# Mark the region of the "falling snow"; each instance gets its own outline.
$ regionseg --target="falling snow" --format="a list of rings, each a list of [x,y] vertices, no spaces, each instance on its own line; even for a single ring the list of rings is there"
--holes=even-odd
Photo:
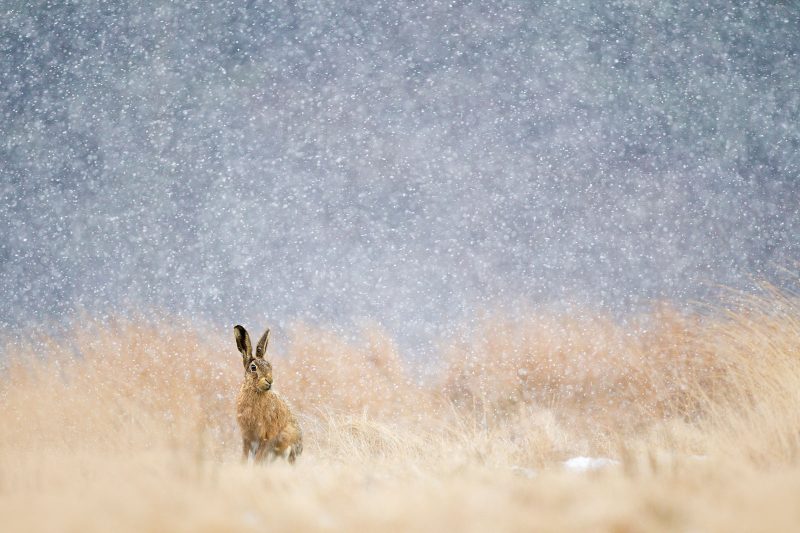
[[[572,301],[608,309],[631,309],[658,298],[686,302],[717,284],[740,285],[800,259],[800,9],[790,2],[610,2],[301,2],[108,2],[11,2],[0,8],[0,327],[59,319],[85,309],[97,315],[158,308],[222,324],[305,321],[346,325],[374,319],[411,347],[420,347],[450,326],[483,309],[512,304],[557,305]]]

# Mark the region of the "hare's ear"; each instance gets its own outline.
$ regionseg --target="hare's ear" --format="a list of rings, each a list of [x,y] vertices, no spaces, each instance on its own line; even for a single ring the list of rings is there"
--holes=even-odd
[[[256,347],[256,351],[255,358],[262,358],[266,355],[267,347],[269,339],[270,331],[268,327],[259,340]]]
[[[250,338],[245,328],[240,325],[236,325],[234,328],[234,334],[236,341],[237,347],[244,359],[246,365],[252,358],[252,348]]]

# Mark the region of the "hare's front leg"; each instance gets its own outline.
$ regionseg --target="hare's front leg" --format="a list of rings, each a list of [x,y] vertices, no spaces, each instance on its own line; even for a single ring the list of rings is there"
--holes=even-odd
[[[272,451],[272,447],[271,443],[265,440],[263,440],[258,442],[257,448],[254,454],[254,459],[256,463],[260,463],[270,457],[270,452]]]
[[[243,437],[242,442],[243,442],[242,447],[242,462],[247,462],[249,458],[251,448],[250,441],[249,439]]]
[[[258,462],[262,459],[264,447],[263,443],[256,439],[243,438],[242,459],[246,463],[252,454],[255,461]]]

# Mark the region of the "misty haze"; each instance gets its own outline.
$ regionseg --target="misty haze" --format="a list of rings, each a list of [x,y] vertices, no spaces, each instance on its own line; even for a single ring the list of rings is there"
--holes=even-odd
[[[478,311],[519,303],[540,307],[574,303],[616,310],[635,309],[654,300],[687,301],[717,284],[738,286],[800,258],[800,44],[797,9],[786,4],[714,2],[693,7],[661,2],[618,2],[610,6],[580,2],[416,3],[264,2],[188,3],[91,2],[6,4],[2,23],[0,76],[1,278],[0,317],[6,327],[72,316],[76,310],[119,315],[134,309],[161,309],[210,320],[221,327],[237,321],[356,323],[375,320],[412,347]]]

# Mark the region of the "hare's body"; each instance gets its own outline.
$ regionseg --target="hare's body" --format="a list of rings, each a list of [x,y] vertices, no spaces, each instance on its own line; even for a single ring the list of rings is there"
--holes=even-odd
[[[237,419],[242,435],[242,446],[243,460],[247,460],[252,452],[255,460],[259,462],[269,457],[286,456],[291,464],[302,452],[302,433],[296,418],[285,401],[272,390],[272,365],[265,357],[269,334],[269,329],[264,333],[258,343],[254,357],[248,333],[243,327],[237,325],[234,329],[237,346],[243,357],[245,372],[244,378],[237,401]]]
[[[237,420],[241,431],[243,444],[243,458],[247,459],[251,452],[257,462],[269,456],[285,456],[288,452],[288,460],[292,463],[302,450],[302,435],[295,417],[286,403],[278,394],[272,391],[260,392],[249,380],[245,380],[241,387],[237,401]]]

